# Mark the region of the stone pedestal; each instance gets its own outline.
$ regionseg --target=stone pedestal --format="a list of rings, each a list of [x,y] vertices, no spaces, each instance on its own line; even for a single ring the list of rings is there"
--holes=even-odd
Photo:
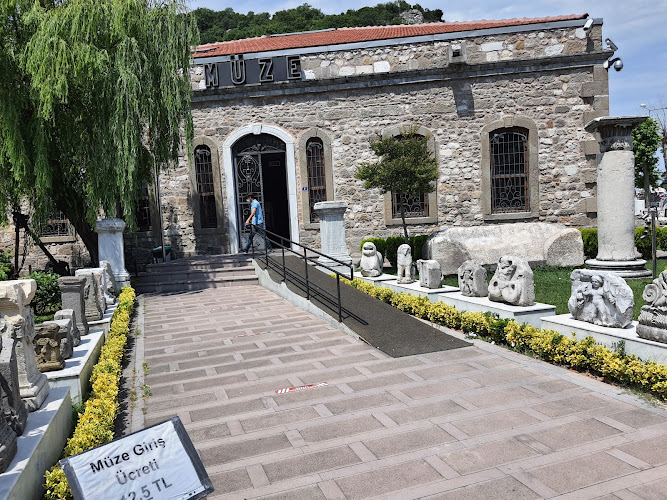
[[[314,208],[320,220],[321,252],[347,264],[351,264],[352,260],[348,252],[346,244],[344,221],[343,216],[348,207],[346,202],[340,201],[327,201],[315,203]],[[343,273],[347,273],[351,270],[330,259],[320,257],[317,263],[334,268]]]
[[[15,350],[12,342],[5,339],[4,345],[0,345],[0,389],[2,393],[2,414],[0,420],[4,414],[4,419],[18,436],[22,434],[26,424],[28,413],[26,406],[20,396],[19,384],[18,367]],[[4,340],[0,336],[0,343]]]
[[[122,287],[130,285],[130,276],[125,267],[123,232],[126,225],[124,221],[120,219],[103,219],[97,221],[96,228],[98,235],[98,257],[100,261],[108,261],[112,269],[116,285],[116,291],[120,291]]]
[[[651,272],[645,269],[646,260],[635,258],[634,234],[635,224],[634,205],[635,165],[631,134],[633,127],[645,121],[647,117],[601,117],[593,120],[585,126],[586,131],[596,134],[602,152],[598,155],[597,186],[598,254],[596,258],[587,260],[586,264],[589,268],[609,272],[624,277],[644,277],[651,276]]]
[[[85,313],[84,292],[86,282],[86,278],[81,276],[68,277],[59,277],[58,281],[61,292],[61,299],[63,310],[63,317],[70,317],[64,314],[69,310],[73,310],[73,323],[78,331],[79,338],[88,334],[89,328]],[[75,345],[79,345],[76,341],[76,333],[75,336]]]
[[[14,344],[17,359],[20,395],[30,412],[37,410],[47,396],[49,391],[46,376],[37,369],[35,353],[33,345],[34,331],[34,317],[29,304],[34,296],[36,289],[36,280],[14,280],[10,281],[0,282],[0,336]]]
[[[75,347],[79,345],[81,339],[81,335],[78,328],[76,321],[76,315],[72,309],[64,309],[56,312],[54,317],[54,321],[59,322],[63,321],[70,325],[69,330],[72,340],[72,346]]]
[[[97,321],[102,318],[106,305],[103,296],[101,296],[101,288],[95,275],[91,273],[84,273],[80,274],[77,270],[77,276],[81,276],[86,280],[84,288],[84,313],[87,321]]]

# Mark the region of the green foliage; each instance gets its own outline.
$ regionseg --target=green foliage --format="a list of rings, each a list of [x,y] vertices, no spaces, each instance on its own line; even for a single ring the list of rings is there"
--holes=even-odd
[[[37,290],[31,304],[36,315],[41,316],[52,315],[60,309],[61,305],[61,295],[58,280],[60,276],[54,273],[46,272],[32,272],[29,277],[37,282]]]
[[[590,258],[596,258],[598,251],[598,246],[597,229],[593,228],[585,229],[579,228],[582,235],[584,250],[584,255]]]
[[[371,163],[364,163],[359,166],[355,174],[356,178],[362,180],[365,189],[379,189],[382,193],[391,192],[398,195],[404,232],[405,242],[408,243],[408,235],[401,195],[416,196],[433,191],[433,183],[438,179],[438,170],[437,161],[427,146],[429,138],[418,134],[414,128],[399,136],[384,138],[371,143],[371,148],[376,155],[380,157],[380,161]]]
[[[389,237],[385,239],[381,238],[369,238],[365,239],[361,242],[360,249],[361,250],[365,242],[369,241],[375,244],[377,250],[381,252],[383,256],[389,261],[392,267],[397,267],[397,251],[399,246],[405,243],[404,237]],[[409,237],[409,244],[411,248],[413,258],[415,261],[422,258],[422,248],[429,236],[430,235],[417,235]]]
[[[277,12],[272,16],[268,13],[255,13],[251,11],[246,14],[237,13],[231,8],[218,11],[202,8],[193,11],[201,36],[201,43],[209,43],[275,34],[346,27],[358,27],[401,24],[400,13],[407,10],[416,9],[423,13],[425,22],[442,22],[443,11],[439,9],[431,10],[422,8],[419,4],[411,5],[404,1],[400,0],[396,2],[380,3],[373,7],[364,7],[358,10],[351,9],[344,13],[325,16],[322,11],[307,4]]]
[[[26,198],[35,209],[37,219],[41,219],[54,207],[63,211],[75,226],[93,256],[97,253],[92,226],[102,207],[107,215],[123,217],[133,228],[137,191],[151,176],[155,165],[164,166],[178,158],[182,126],[189,143],[193,133],[190,105],[190,50],[199,40],[193,16],[186,14],[185,0],[166,0],[162,2],[143,0],[72,0],[37,2],[30,0],[8,0],[0,3],[0,218],[6,218],[7,209],[20,198]]]
[[[11,252],[8,250],[0,250],[0,281],[8,280],[12,273],[12,265]]]
[[[661,143],[660,129],[658,123],[654,120],[650,118],[634,128],[632,132],[633,146],[635,161],[635,184],[637,188],[644,188],[644,169],[646,168],[649,173],[650,186],[654,187],[659,185],[661,175],[658,169],[658,158],[656,154]]]

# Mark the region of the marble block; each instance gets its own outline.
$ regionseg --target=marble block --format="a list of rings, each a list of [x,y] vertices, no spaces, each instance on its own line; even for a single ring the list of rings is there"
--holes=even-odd
[[[72,338],[72,344],[74,348],[79,345],[81,339],[81,335],[77,326],[76,317],[73,309],[64,309],[60,311],[57,311],[54,316],[54,321],[58,322],[62,320],[65,321],[69,321],[70,326],[69,330]]]
[[[317,261],[319,264],[333,268],[343,273],[349,273],[350,269],[339,263],[351,264],[352,259],[348,252],[345,235],[344,214],[348,207],[347,203],[342,201],[325,201],[315,203],[314,209],[319,218],[321,246],[321,252],[332,258],[320,256]]]
[[[111,265],[108,261],[100,260],[100,266],[103,270],[105,279],[104,278],[105,288],[105,297],[108,304],[113,304],[115,300],[115,295],[119,293],[119,290],[116,289],[116,284]]]
[[[110,263],[118,292],[122,287],[130,285],[130,276],[125,267],[123,232],[126,226],[125,222],[120,219],[104,219],[96,221],[96,229],[98,233],[98,256],[100,261],[106,261]]]
[[[105,294],[106,284],[106,277],[103,268],[83,268],[85,269],[80,269],[75,272],[75,276],[92,276],[96,291],[95,295],[96,305],[96,311],[99,311],[99,314],[103,314],[106,308],[107,303]],[[88,308],[88,301],[86,295],[86,289],[84,289],[84,300],[86,304]],[[95,320],[96,319],[88,318],[90,320]]]
[[[463,295],[471,297],[485,297],[488,295],[487,272],[485,268],[473,260],[466,261],[459,267],[457,272],[459,287]]]
[[[417,259],[417,266],[419,277],[419,283],[421,287],[432,289],[440,289],[443,277],[440,265],[437,260],[427,260]]]
[[[96,321],[102,318],[104,310],[100,305],[100,288],[94,274],[82,274],[81,277],[85,278],[84,295],[84,313],[87,321]],[[102,297],[102,303],[104,303],[104,299]]]
[[[47,322],[36,334],[33,341],[35,348],[37,367],[41,372],[45,372],[57,370],[64,368],[65,362],[60,353],[60,345],[62,337],[60,331],[60,327],[57,323]]]
[[[71,330],[71,319],[62,319],[60,320],[47,321],[39,325],[35,325],[36,334],[39,334],[44,328],[50,324],[54,324],[58,325],[60,332],[60,353],[64,360],[72,356],[74,345]]]
[[[533,304],[535,300],[534,285],[534,276],[530,267],[526,261],[518,257],[505,255],[500,258],[495,272],[488,286],[488,298],[493,301],[498,302],[504,302],[512,305],[525,307]]]
[[[632,322],[634,305],[634,294],[623,278],[612,273],[594,270],[576,269],[571,273],[571,296],[568,302],[568,309],[575,319],[611,328],[624,328]]]
[[[73,310],[73,315],[72,317],[80,337],[88,334],[89,328],[85,313],[84,290],[86,282],[86,278],[81,276],[68,277],[60,277],[58,281],[61,292],[61,300],[63,309],[63,313],[68,310]]]

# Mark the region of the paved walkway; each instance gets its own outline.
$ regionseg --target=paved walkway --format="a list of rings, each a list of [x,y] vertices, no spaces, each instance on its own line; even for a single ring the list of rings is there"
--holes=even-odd
[[[667,498],[667,413],[596,380],[485,344],[448,351],[394,359],[334,328],[256,285],[145,298],[144,353],[152,395],[147,400],[145,426],[178,414],[184,423],[217,490],[208,498],[337,499],[393,498],[525,500],[538,498],[626,500]],[[329,385],[280,394],[275,390],[325,382]]]

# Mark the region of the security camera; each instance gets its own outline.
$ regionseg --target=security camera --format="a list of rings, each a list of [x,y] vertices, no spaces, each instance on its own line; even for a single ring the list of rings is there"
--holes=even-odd
[[[606,40],[607,48],[613,51],[619,50],[618,49],[618,48],[613,42],[611,39],[607,38]]]
[[[614,65],[613,66],[616,71],[621,71],[623,67],[623,63],[620,57],[615,57],[617,58],[607,60],[603,64],[603,69],[608,70],[610,66]]]
[[[590,36],[590,34],[593,24],[593,19],[591,18],[589,18],[586,22],[583,27],[583,31],[585,32],[587,36]]]

